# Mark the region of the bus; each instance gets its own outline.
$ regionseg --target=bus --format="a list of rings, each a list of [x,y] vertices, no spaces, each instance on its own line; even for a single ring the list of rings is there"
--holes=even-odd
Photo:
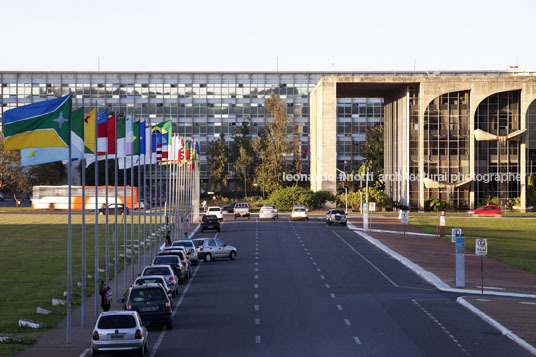
[[[37,209],[57,209],[64,210],[68,209],[68,199],[69,185],[63,185],[61,186],[33,186],[32,208]],[[137,187],[126,186],[126,198],[125,195],[125,186],[117,186],[118,197],[116,203],[115,196],[115,186],[108,186],[108,204],[117,203],[124,203],[130,209],[137,208],[138,198],[138,191]],[[82,210],[82,186],[71,186],[71,209],[78,210]],[[95,210],[95,194],[97,190],[95,186],[85,186],[85,203],[86,209]],[[98,186],[98,208],[105,208],[106,194],[106,186]]]

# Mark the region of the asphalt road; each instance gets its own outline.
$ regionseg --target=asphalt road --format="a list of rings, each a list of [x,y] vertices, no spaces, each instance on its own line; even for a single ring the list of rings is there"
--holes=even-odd
[[[171,331],[156,326],[150,329],[149,356],[421,356],[523,356],[529,354],[457,303],[455,294],[439,292],[394,260],[342,226],[326,226],[319,218],[305,222],[289,222],[285,216],[278,221],[226,221],[217,237],[239,249],[236,261],[224,260],[200,264],[187,285],[183,285],[180,296],[174,299],[174,327]],[[203,237],[216,236],[212,233],[203,233]]]

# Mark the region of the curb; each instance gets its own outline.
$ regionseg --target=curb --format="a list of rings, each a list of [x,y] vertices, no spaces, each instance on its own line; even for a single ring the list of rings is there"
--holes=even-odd
[[[90,357],[92,356],[91,349],[92,348],[88,348],[78,356],[81,357]]]
[[[533,355],[536,355],[536,348],[531,345],[508,329],[485,313],[480,310],[470,303],[463,297],[458,297],[457,302],[472,312],[483,320],[497,329],[504,335],[513,341]]]

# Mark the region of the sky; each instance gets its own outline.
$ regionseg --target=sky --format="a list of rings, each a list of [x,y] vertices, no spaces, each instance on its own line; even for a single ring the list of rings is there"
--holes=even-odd
[[[109,71],[384,71],[441,70],[503,70],[516,63],[523,70],[536,70],[535,26],[536,0],[454,0],[444,1],[426,0],[375,1],[363,0],[273,0],[267,1],[233,0],[221,1],[184,0],[168,1],[111,0],[77,1],[54,0],[44,1],[3,1],[1,12],[2,44],[0,58],[0,71],[48,70],[73,71],[98,70]]]

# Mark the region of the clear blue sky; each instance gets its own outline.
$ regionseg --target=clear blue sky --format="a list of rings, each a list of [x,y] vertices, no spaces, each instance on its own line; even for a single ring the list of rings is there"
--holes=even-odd
[[[43,1],[3,1],[1,12],[2,53],[0,57],[0,70],[96,70],[99,56],[102,70],[229,71],[275,71],[277,57],[280,71],[379,70],[413,70],[415,58],[416,70],[434,70],[505,69],[518,61],[520,69],[536,69],[535,20],[536,0],[492,0],[407,1],[355,0],[351,1],[329,0],[281,0],[259,1],[246,0],[208,1],[195,0],[159,1],[120,0],[72,1],[59,0]]]

